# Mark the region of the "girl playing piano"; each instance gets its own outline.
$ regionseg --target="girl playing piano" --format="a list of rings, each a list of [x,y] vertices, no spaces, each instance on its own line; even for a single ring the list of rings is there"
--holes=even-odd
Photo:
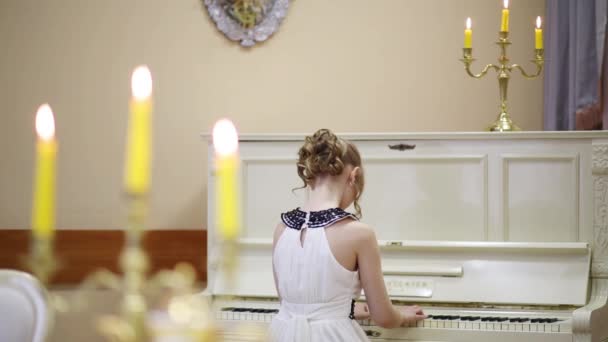
[[[397,308],[393,306],[387,294],[382,274],[379,249],[374,230],[369,226],[359,221],[361,210],[358,202],[364,187],[364,177],[360,155],[355,145],[334,135],[330,130],[322,129],[305,138],[305,144],[300,148],[297,172],[308,191],[307,201],[303,206],[282,214],[281,221],[274,231],[273,256],[273,267],[276,286],[281,303],[280,309],[270,325],[270,337],[274,341],[368,341],[361,327],[352,319],[370,317],[377,325],[387,328],[398,327],[426,317],[418,306]],[[365,292],[367,304],[355,304],[354,300],[359,296],[362,287]],[[353,203],[357,215],[344,210]]]

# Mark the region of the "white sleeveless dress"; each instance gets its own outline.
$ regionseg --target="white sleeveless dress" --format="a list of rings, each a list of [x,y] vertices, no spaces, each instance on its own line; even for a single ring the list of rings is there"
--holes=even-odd
[[[356,321],[350,318],[353,302],[360,294],[361,290],[358,272],[349,271],[339,264],[330,250],[325,231],[326,226],[313,228],[308,228],[309,212],[301,230],[286,227],[276,244],[273,257],[273,264],[277,279],[278,290],[281,298],[280,310],[271,323],[269,334],[272,342],[308,342],[369,341],[364,332]],[[299,236],[303,230],[307,230],[302,244]]]

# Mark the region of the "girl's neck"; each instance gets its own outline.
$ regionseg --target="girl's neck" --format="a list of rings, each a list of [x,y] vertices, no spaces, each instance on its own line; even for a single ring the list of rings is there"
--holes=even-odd
[[[324,177],[316,180],[314,187],[309,187],[308,198],[307,203],[303,206],[303,210],[308,211],[317,211],[339,207],[344,193],[344,186],[340,184],[340,183],[336,177]]]

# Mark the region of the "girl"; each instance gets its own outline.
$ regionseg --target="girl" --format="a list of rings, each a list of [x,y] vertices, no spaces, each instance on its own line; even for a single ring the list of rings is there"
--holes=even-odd
[[[369,341],[362,329],[353,319],[369,317],[378,325],[385,328],[397,327],[426,318],[419,306],[395,308],[388,297],[382,274],[378,244],[373,228],[358,221],[361,211],[358,201],[363,190],[364,180],[360,154],[354,144],[339,138],[327,129],[322,129],[305,139],[304,145],[300,148],[297,168],[299,176],[309,190],[307,202],[304,206],[282,214],[280,224],[275,228],[273,248],[273,268],[277,290],[282,306],[270,325],[270,336],[273,341]],[[365,292],[367,304],[355,305],[354,299],[359,296],[362,287]],[[344,210],[353,203],[356,211],[354,215]]]

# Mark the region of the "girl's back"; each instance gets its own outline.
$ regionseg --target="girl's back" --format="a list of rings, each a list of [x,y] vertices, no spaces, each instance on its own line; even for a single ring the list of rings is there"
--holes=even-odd
[[[297,209],[281,215],[285,227],[279,234],[275,246],[273,261],[278,291],[281,298],[281,309],[271,326],[272,337],[278,341],[296,341],[300,338],[304,341],[368,341],[363,331],[353,319],[353,300],[359,296],[361,290],[358,272],[346,268],[350,262],[347,255],[339,261],[332,251],[326,229],[334,224],[340,225],[331,235],[334,246],[337,252],[353,250],[348,245],[348,239],[339,240],[339,236],[344,236],[345,221],[354,219],[353,215],[337,208],[315,212],[307,212]]]

